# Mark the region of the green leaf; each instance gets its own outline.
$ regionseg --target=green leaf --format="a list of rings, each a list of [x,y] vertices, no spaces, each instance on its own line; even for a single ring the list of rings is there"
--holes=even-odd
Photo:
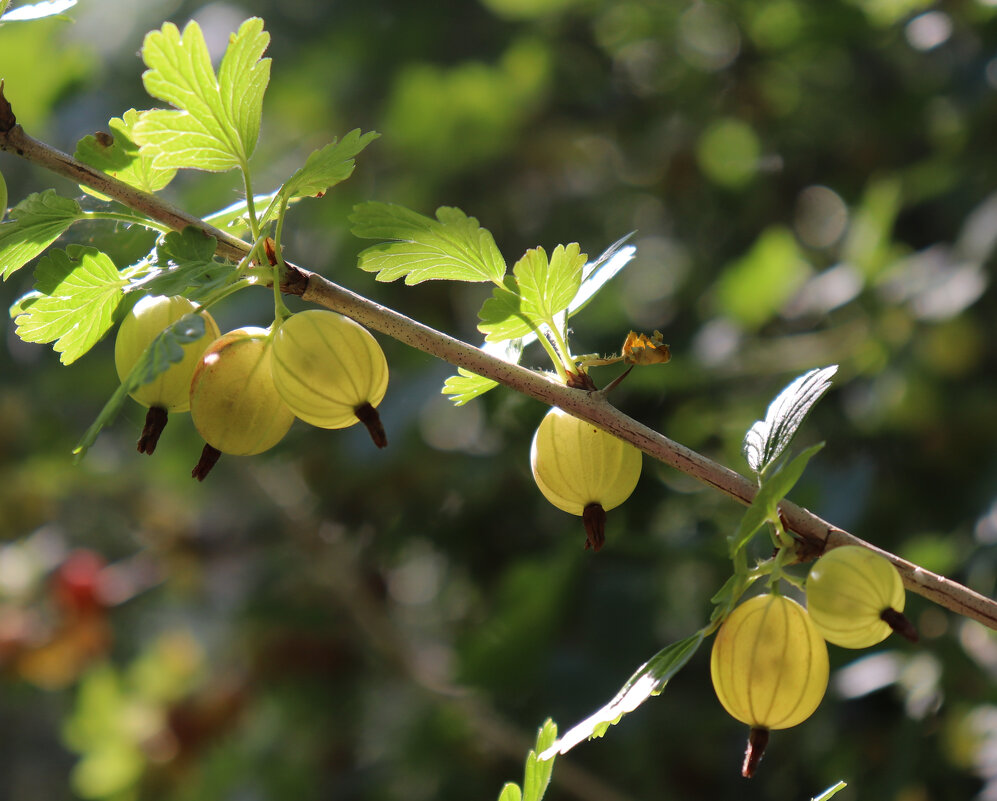
[[[510,339],[522,337],[531,333],[536,334],[542,321],[534,318],[524,309],[516,278],[512,275],[504,277],[503,286],[494,288],[492,296],[485,301],[478,314],[479,318],[478,330],[485,334],[485,343],[495,343]]]
[[[528,251],[514,267],[513,271],[518,281],[523,307],[528,315],[551,324],[555,315],[568,308],[580,288],[583,268],[588,256],[580,252],[580,246],[574,242],[567,246],[559,245],[552,252],[549,262],[545,251],[540,247]]]
[[[381,135],[375,132],[361,134],[359,129],[355,129],[344,136],[340,142],[336,140],[311,154],[303,167],[297,170],[283,186],[279,193],[288,198],[314,196],[326,191],[332,186],[349,178],[355,167],[355,157],[372,141]]]
[[[498,386],[498,382],[475,374],[463,368],[458,368],[458,375],[447,378],[441,391],[444,394],[449,396],[454,405],[461,406]]]
[[[96,440],[100,431],[114,420],[130,393],[145,383],[149,383],[175,363],[180,362],[184,355],[182,347],[203,337],[205,332],[204,318],[198,314],[187,314],[165,329],[153,340],[139,358],[130,373],[109,399],[94,422],[87,430],[73,451],[75,461],[79,461]]]
[[[521,801],[522,797],[520,786],[512,782],[507,782],[500,793],[498,801]]]
[[[477,328],[486,335],[486,341],[499,341],[538,332],[541,325],[556,326],[555,316],[567,309],[579,290],[582,278],[582,272],[587,256],[581,253],[577,242],[568,246],[558,245],[553,252],[550,261],[542,246],[528,250],[513,268],[513,277],[506,276],[503,287],[496,288],[491,298],[485,301],[479,314],[481,322]]]
[[[122,298],[124,283],[110,257],[94,248],[72,245],[66,251],[54,250],[41,259],[36,269],[36,290],[41,295],[16,317],[17,335],[26,342],[54,343],[54,350],[60,353],[62,363],[69,364],[85,354],[112,327],[114,311]]]
[[[814,797],[811,801],[828,801],[841,790],[847,786],[846,782],[840,781],[826,790],[818,796]]]
[[[790,461],[781,465],[770,475],[764,479],[750,506],[743,517],[735,534],[729,539],[730,553],[732,558],[768,520],[775,519],[779,502],[788,494],[798,481],[811,458],[825,446],[822,442],[803,451]]]
[[[802,375],[786,386],[768,406],[764,420],[755,421],[746,434],[742,450],[749,465],[757,474],[763,474],[767,468],[775,462],[787,446],[810,410],[831,386],[831,379],[837,371],[837,364],[820,369],[814,369]]]
[[[230,39],[216,78],[201,29],[195,21],[189,22],[181,35],[175,25],[166,22],[160,30],[148,33],[143,43],[142,58],[149,69],[143,75],[144,86],[151,96],[171,103],[177,110],[155,109],[142,113],[133,131],[138,142],[151,153],[154,165],[159,169],[193,168],[214,171],[223,171],[247,165],[259,135],[263,96],[269,81],[270,59],[261,58],[270,40],[260,18],[252,18],[245,21]]]
[[[353,224],[352,233],[361,238],[390,240],[390,242],[370,247],[360,253],[358,267],[369,272],[377,272],[377,281],[392,281],[403,277],[406,284],[412,285],[428,280],[492,281],[498,284],[506,273],[506,264],[490,232],[480,226],[476,219],[453,207],[437,208],[435,220],[394,204],[370,202],[355,206],[350,219]]]
[[[158,267],[151,277],[145,277],[137,284],[150,294],[172,295],[185,294],[190,300],[198,300],[224,284],[234,276],[236,269],[233,263],[219,261],[213,258],[217,243],[215,238],[192,226],[188,226],[181,232],[169,232],[156,247]]]
[[[553,760],[540,760],[537,755],[549,749],[557,739],[557,727],[549,717],[539,729],[535,748],[529,752],[526,762],[523,789],[523,801],[540,801],[543,797],[549,782],[553,767]]]
[[[540,759],[537,754],[549,750],[556,740],[557,727],[549,717],[539,729],[535,748],[530,751],[527,757],[525,766],[523,788],[510,781],[504,785],[499,797],[499,801],[541,801],[548,785],[553,767],[553,758]]]
[[[76,158],[130,185],[151,193],[161,190],[170,183],[176,173],[176,168],[164,169],[154,166],[151,150],[141,151],[135,140],[134,129],[139,119],[139,113],[134,109],[128,109],[121,118],[112,118],[108,123],[113,136],[108,143],[105,135],[88,135],[78,142],[75,153]],[[80,187],[86,192],[105,200],[110,199],[86,187]]]
[[[634,710],[650,697],[661,693],[667,683],[688,661],[703,641],[704,634],[703,630],[667,646],[656,654],[636,671],[609,703],[575,726],[539,755],[539,759],[544,760],[567,752],[585,739],[603,736],[610,726],[619,722],[624,715]]]
[[[454,404],[460,406],[499,385],[497,381],[477,375],[464,368],[458,368],[459,376],[453,376],[447,379],[442,390],[443,394],[450,395]],[[523,350],[523,340],[515,339],[497,343],[486,343],[482,346],[482,350],[498,357],[512,364],[518,364],[521,358]]]
[[[48,189],[41,193],[31,194],[10,211],[11,221],[0,224],[0,275],[5,280],[13,273],[48,247],[75,222],[82,218],[82,210],[76,201],[56,195],[55,190]]]

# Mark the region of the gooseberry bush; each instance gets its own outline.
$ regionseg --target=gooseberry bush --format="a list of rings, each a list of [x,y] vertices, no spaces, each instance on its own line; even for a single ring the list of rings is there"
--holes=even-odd
[[[441,391],[460,406],[502,384],[551,405],[538,424],[528,458],[537,489],[552,505],[584,522],[584,547],[598,552],[606,542],[606,513],[626,501],[639,482],[645,454],[686,472],[748,505],[727,543],[732,574],[713,596],[702,628],[656,652],[596,713],[560,734],[551,720],[542,725],[521,786],[511,783],[501,790],[500,801],[540,800],[550,779],[556,756],[607,731],[648,699],[659,694],[709,637],[715,637],[709,667],[720,708],[750,728],[742,775],[754,775],[770,732],[802,724],[823,700],[829,673],[827,644],[853,649],[874,646],[895,631],[917,638],[903,613],[905,585],[993,626],[993,603],[926,571],[919,570],[792,505],[786,498],[821,445],[793,454],[789,446],[810,410],[831,387],[835,365],[809,370],[786,387],[745,435],[743,453],[754,480],[745,479],[642,426],[611,406],[607,395],[634,369],[665,370],[671,354],[661,333],[622,332],[620,352],[608,355],[575,353],[569,323],[634,256],[625,236],[591,260],[576,242],[528,249],[510,268],[489,230],[459,208],[443,206],[432,216],[379,200],[360,203],[345,223],[355,237],[373,242],[360,253],[357,266],[378,280],[480,282],[492,288],[478,315],[482,346],[460,342],[338,286],[284,257],[284,231],[294,206],[320,197],[353,174],[357,159],[379,134],[354,130],[313,153],[277,190],[257,194],[251,165],[271,66],[263,20],[251,17],[232,35],[216,73],[197,23],[163,26],[145,37],[143,82],[151,98],[169,107],[124,111],[103,133],[83,138],[70,158],[29,137],[17,123],[14,111],[0,95],[0,147],[71,178],[103,205],[93,211],[51,189],[21,199],[0,227],[0,273],[5,279],[34,261],[35,287],[9,309],[23,341],[51,344],[64,364],[74,363],[117,326],[114,358],[121,384],[73,451],[81,459],[130,398],[150,409],[137,449],[151,455],[168,416],[188,412],[205,445],[192,476],[203,481],[221,454],[252,457],[278,444],[296,420],[333,430],[363,423],[377,448],[390,441],[377,410],[389,389],[389,365],[371,328],[456,365]],[[180,170],[238,171],[245,187],[242,201],[203,219],[193,218],[157,197]],[[120,266],[96,247],[57,243],[70,228],[105,221],[148,228],[158,233],[155,249],[133,264]],[[221,334],[211,312],[241,291],[271,293],[274,316]],[[536,343],[550,361],[548,372],[519,366],[526,347]],[[284,294],[324,307],[291,313]],[[599,389],[599,367],[622,365],[623,369]],[[814,562],[805,579],[793,567]],[[5,186],[0,175],[0,203],[6,212]]]

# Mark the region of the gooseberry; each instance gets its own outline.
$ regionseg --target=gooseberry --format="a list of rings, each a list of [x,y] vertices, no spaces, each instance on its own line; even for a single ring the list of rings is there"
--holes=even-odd
[[[810,716],[822,700],[828,682],[829,666],[826,644],[805,609],[793,600],[777,594],[755,596],[738,606],[726,619],[717,633],[711,655],[711,677],[717,697],[728,713],[752,728],[741,774],[749,778],[754,773],[771,730],[793,727]]]
[[[383,352],[375,339],[364,327],[347,317],[330,311],[315,309],[294,314],[281,324],[274,337],[272,366],[274,383],[284,401],[297,417],[314,426],[330,429],[345,428],[359,421],[364,423],[379,448],[388,444],[376,408],[385,395],[388,381],[388,366]]]
[[[623,503],[632,493],[639,479],[642,465],[642,455],[638,449],[590,423],[577,418],[554,406],[543,418],[533,438],[530,456],[533,477],[538,487],[550,503],[562,510],[583,517],[587,534],[586,546],[598,551],[604,542],[605,512]]]
[[[153,453],[166,423],[168,412],[186,412],[189,408],[189,388],[192,375],[201,355],[209,344],[220,335],[219,328],[209,313],[201,311],[206,333],[197,340],[182,346],[184,355],[181,361],[173,364],[153,380],[133,390],[130,394],[137,402],[149,408],[144,429],[138,441],[138,452]],[[120,381],[126,379],[145,350],[162,331],[185,316],[196,312],[198,308],[194,303],[182,296],[145,296],[134,305],[121,322],[115,342],[115,365]]]
[[[905,592],[900,574],[889,560],[870,549],[858,546],[842,546],[827,552],[812,565],[806,584],[807,605],[811,618],[824,638],[829,642],[842,647],[855,649],[869,647],[882,641],[894,630],[915,641],[917,636],[911,624],[902,614],[905,603]]]
[[[271,372],[272,341],[267,330],[256,327],[245,327],[230,332],[218,338],[207,348],[197,365],[190,386],[190,407],[194,425],[206,442],[201,460],[192,472],[195,478],[202,481],[222,452],[237,455],[252,455],[268,450],[284,436],[295,418],[276,391]]]

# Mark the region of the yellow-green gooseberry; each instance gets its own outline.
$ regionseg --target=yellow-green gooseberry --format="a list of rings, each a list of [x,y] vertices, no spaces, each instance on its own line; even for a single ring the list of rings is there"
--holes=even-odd
[[[130,393],[131,397],[150,410],[138,446],[138,451],[150,454],[154,451],[170,412],[185,412],[189,410],[189,390],[191,378],[202,353],[220,334],[217,324],[207,311],[200,311],[204,324],[204,335],[195,341],[182,346],[183,358],[149,382],[138,387]],[[146,349],[159,334],[185,316],[197,312],[198,306],[183,296],[145,296],[139,300],[123,318],[117,333],[114,353],[116,370],[121,382],[126,379]]]
[[[549,502],[563,511],[583,517],[587,534],[587,546],[599,551],[604,541],[605,512],[621,504],[631,495],[638,482],[642,465],[642,454],[638,449],[590,423],[577,418],[554,406],[545,416],[536,431],[531,446],[530,459],[533,477],[538,487]]]
[[[240,455],[258,454],[274,446],[286,433],[295,418],[274,387],[271,369],[272,341],[267,330],[256,327],[244,327],[230,332],[216,339],[203,354],[195,370],[190,387],[190,407],[194,425],[207,443],[200,462],[193,472],[194,477],[202,481],[221,453]]]
[[[751,776],[760,760],[770,730],[792,727],[807,719],[820,704],[828,683],[829,667],[826,644],[804,608],[794,600],[775,594],[755,596],[738,606],[726,619],[717,633],[711,655],[711,677],[718,699],[729,714],[752,727],[741,775]]]
[[[811,618],[825,640],[841,647],[856,649],[871,646],[883,641],[894,629],[912,641],[917,639],[916,631],[902,613],[905,605],[905,593],[902,580],[896,568],[883,556],[867,548],[856,546],[842,546],[827,552],[811,566],[806,585],[807,605]]]
[[[387,442],[376,408],[385,395],[388,382],[388,365],[379,344],[364,327],[347,317],[330,311],[314,309],[293,314],[280,325],[274,336],[272,369],[275,386],[287,405],[297,417],[314,426],[330,429],[345,428],[359,421],[364,423],[378,447],[384,447]]]

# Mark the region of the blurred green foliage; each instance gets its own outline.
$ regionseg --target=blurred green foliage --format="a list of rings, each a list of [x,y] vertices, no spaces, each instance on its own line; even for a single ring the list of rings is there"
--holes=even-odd
[[[146,108],[137,55],[145,30],[197,18],[215,55],[247,15],[265,18],[274,60],[255,165],[258,191],[271,191],[315,149],[355,128],[380,131],[349,181],[293,211],[285,239],[292,258],[367,296],[474,343],[481,287],[379,284],[354,267],[361,248],[345,220],[355,202],[400,202],[424,214],[455,204],[491,231],[509,264],[527,248],[576,241],[591,255],[632,229],[638,257],[572,323],[578,352],[615,352],[629,329],[664,331],[673,362],[636,370],[614,393],[615,404],[641,421],[743,473],[742,435],[786,381],[810,367],[841,364],[834,388],[802,429],[800,444],[828,440],[790,497],[860,537],[941,570],[992,598],[997,564],[997,298],[994,291],[997,6],[984,0],[939,5],[901,0],[670,2],[663,0],[268,2],[245,4],[93,0],[60,19],[0,27],[0,78],[24,128],[66,151],[131,107]],[[528,442],[545,409],[502,388],[458,410],[437,394],[451,368],[383,337],[392,379],[382,410],[391,446],[375,453],[363,432],[296,428],[274,451],[252,459],[223,458],[204,486],[188,478],[201,446],[185,416],[174,416],[152,460],[133,452],[144,411],[132,403],[76,467],[69,452],[117,384],[109,341],[68,367],[46,346],[20,343],[10,322],[0,357],[0,720],[9,735],[0,756],[0,797],[27,799],[492,799],[520,769],[547,715],[564,730],[605,703],[644,659],[703,625],[711,596],[727,576],[726,541],[742,510],[684,476],[649,461],[634,497],[609,515],[606,548],[584,553],[579,522],[546,504],[529,477]],[[710,687],[704,647],[663,694],[557,764],[547,798],[807,799],[842,778],[850,785],[837,797],[906,800],[990,798],[997,786],[997,639],[913,595],[907,606],[923,637],[917,648],[890,639],[869,654],[832,649],[832,690],[815,716],[790,733],[776,733],[755,779],[737,776],[744,731],[724,714]],[[166,195],[197,214],[230,205],[240,188],[233,175],[180,176]],[[69,242],[108,249],[120,268],[148,250],[148,236],[107,226],[72,229]],[[13,203],[51,185],[86,204],[78,189],[5,154],[0,160]],[[270,322],[267,292],[244,292],[218,311],[222,329]],[[84,547],[108,564],[64,590],[69,559]],[[26,270],[1,285],[6,306],[32,286]],[[580,786],[563,777],[570,763],[584,771]]]

